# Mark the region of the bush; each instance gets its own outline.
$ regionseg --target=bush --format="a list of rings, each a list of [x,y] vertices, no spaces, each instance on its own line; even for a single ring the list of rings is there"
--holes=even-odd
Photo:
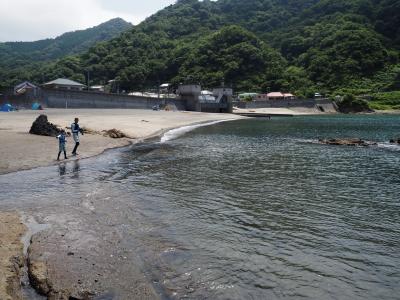
[[[253,97],[249,95],[245,97],[244,96],[243,101],[248,102],[252,102],[253,101]]]
[[[362,99],[358,98],[351,94],[347,94],[343,99],[337,103],[338,105],[339,111],[343,113],[353,113],[368,112],[372,112],[372,110],[369,105],[368,102]]]

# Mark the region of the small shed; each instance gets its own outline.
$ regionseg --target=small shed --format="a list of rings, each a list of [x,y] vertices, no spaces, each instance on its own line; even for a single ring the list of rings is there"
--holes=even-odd
[[[37,86],[32,83],[28,81],[25,81],[19,84],[14,87],[14,95],[22,95],[26,93],[31,91],[36,95],[38,88]]]
[[[62,78],[58,78],[58,79],[48,82],[42,85],[45,88],[55,89],[74,90],[82,91],[85,87],[86,89],[86,85],[80,83],[69,79]]]

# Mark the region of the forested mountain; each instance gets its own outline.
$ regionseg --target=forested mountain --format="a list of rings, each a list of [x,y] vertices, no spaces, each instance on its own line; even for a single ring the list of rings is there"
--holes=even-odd
[[[93,83],[103,83],[111,79],[117,79],[124,90],[134,90],[153,87],[162,82],[178,83],[188,81],[200,82],[205,86],[219,85],[222,81],[240,91],[286,90],[302,95],[308,95],[316,91],[329,93],[347,91],[362,93],[400,89],[400,0],[224,0],[214,1],[180,0],[175,4],[163,9],[140,24],[109,41],[98,43],[81,55],[65,57],[53,63],[34,69],[14,70],[14,74],[3,74],[9,83],[16,79],[47,80],[62,76],[84,81],[84,72],[90,71]]]
[[[75,31],[66,33],[54,39],[48,39],[32,42],[10,42],[0,43],[0,67],[14,69],[17,67],[24,66],[33,62],[46,61],[57,59],[69,55],[82,53],[98,42],[102,41],[106,41],[116,37],[121,33],[133,27],[133,25],[120,18],[115,18],[99,25],[88,29]]]

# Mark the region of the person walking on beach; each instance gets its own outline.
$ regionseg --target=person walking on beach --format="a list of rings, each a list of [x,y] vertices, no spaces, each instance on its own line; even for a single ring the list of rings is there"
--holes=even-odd
[[[66,146],[65,148],[66,142],[66,135],[65,130],[61,130],[61,132],[57,137],[57,138],[59,141],[59,150],[57,158],[58,162],[60,160],[60,156],[61,152],[64,152],[64,158],[67,159],[68,159],[66,153]]]
[[[72,155],[75,156],[77,155],[77,149],[80,144],[79,134],[82,134],[83,136],[83,131],[78,124],[79,120],[80,119],[76,118],[74,119],[74,123],[71,124],[71,129],[74,141],[75,141],[75,145],[73,151],[72,150]]]

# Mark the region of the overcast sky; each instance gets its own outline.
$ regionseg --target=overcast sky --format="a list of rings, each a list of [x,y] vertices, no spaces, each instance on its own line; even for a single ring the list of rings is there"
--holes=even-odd
[[[53,38],[66,32],[95,26],[112,18],[120,17],[131,23],[136,24],[161,9],[171,4],[175,3],[175,0],[0,0],[0,42],[9,41],[30,41],[48,38]]]

